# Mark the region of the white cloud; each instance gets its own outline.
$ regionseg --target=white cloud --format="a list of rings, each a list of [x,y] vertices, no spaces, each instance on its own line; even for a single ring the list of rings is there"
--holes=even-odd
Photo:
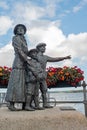
[[[45,42],[47,44],[47,48],[46,53],[47,55],[55,57],[54,56],[62,57],[61,56],[71,55],[72,56],[72,60],[68,60],[60,63],[62,64],[60,65],[64,65],[66,64],[70,65],[74,65],[74,62],[76,65],[76,61],[73,60],[78,59],[78,63],[77,64],[81,65],[81,62],[85,61],[86,64],[87,59],[86,54],[87,50],[86,52],[87,44],[87,33],[81,33],[76,35],[74,34],[69,34],[67,38],[63,33],[62,30],[57,27],[55,23],[51,22],[49,23],[51,24],[47,24],[45,28],[45,26],[43,23],[42,26],[39,27],[37,26],[34,27],[27,31],[29,31],[26,36],[28,36],[30,40],[29,49],[34,47],[40,42]],[[1,49],[0,50],[0,60],[3,65],[12,65],[14,55],[13,52],[13,46],[12,48],[11,44],[9,44],[7,45]]]
[[[21,21],[26,24],[27,22],[29,24],[31,21],[36,20],[40,18],[45,15],[45,9],[42,7],[38,7],[40,6],[33,5],[29,2],[28,1],[24,3],[20,2],[13,3],[15,4],[14,5],[13,9],[11,13],[11,16],[15,18],[15,23],[21,23]]]
[[[13,48],[11,44],[7,44],[7,45],[0,49],[0,66],[6,66],[11,67],[13,62],[14,57],[14,53]]]
[[[73,7],[73,12],[77,12],[81,9],[86,5],[87,5],[87,0],[80,0],[80,2],[78,3],[79,4]]]
[[[56,9],[58,8],[59,1],[60,2],[63,0],[54,0],[52,1],[46,0],[44,1],[45,3],[43,6],[35,5],[30,1],[26,1],[25,3],[21,2],[15,2],[14,5],[13,10],[12,8],[11,16],[15,18],[15,22],[18,23],[22,22],[21,21],[26,24],[31,24],[32,21],[35,21],[45,17],[54,17],[56,14]],[[56,7],[57,5],[57,8]]]
[[[59,3],[60,3],[64,0],[45,0],[46,5],[45,9],[45,13],[50,17],[54,17],[56,15],[56,11],[59,7]],[[57,8],[56,9],[56,7],[57,7]]]
[[[55,16],[56,8],[55,9],[56,5],[56,4],[55,0],[53,1],[45,0],[47,5],[46,4],[45,10],[46,8],[46,14],[51,17]]]
[[[0,16],[0,35],[6,34],[7,32],[12,26],[13,21],[8,17],[6,16]]]
[[[72,34],[68,35],[67,39],[63,42],[64,47],[65,45],[66,44],[68,48],[66,49],[69,49],[71,52],[73,56],[73,57],[77,57],[81,59],[83,58],[83,55],[87,60],[86,56],[87,50],[86,51],[87,45],[87,33],[80,33],[76,35],[74,34]]]
[[[34,22],[35,26],[33,24],[33,27],[31,26],[27,33],[30,41],[32,44],[38,44],[40,42],[46,42],[47,43],[49,48],[52,48],[52,44],[54,44],[56,47],[59,43],[60,44],[62,38],[62,41],[65,37],[60,29],[58,29],[58,26],[60,26],[60,21],[51,22],[49,21],[37,21],[35,24]]]

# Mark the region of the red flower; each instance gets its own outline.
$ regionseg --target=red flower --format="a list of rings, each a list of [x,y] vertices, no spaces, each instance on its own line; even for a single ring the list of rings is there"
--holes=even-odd
[[[0,67],[0,85],[7,85],[9,80],[10,73],[12,70],[12,69],[6,66],[2,67]]]
[[[76,86],[80,81],[84,80],[84,75],[83,77],[84,72],[79,68],[77,66],[71,67],[64,66],[63,68],[57,68],[51,67],[47,68],[47,81],[46,79],[48,87],[55,85],[60,81],[65,81],[72,86]]]

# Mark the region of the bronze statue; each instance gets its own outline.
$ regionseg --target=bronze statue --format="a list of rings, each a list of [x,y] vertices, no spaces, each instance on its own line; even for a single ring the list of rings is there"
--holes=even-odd
[[[71,56],[70,55],[65,57],[55,57],[55,58],[47,56],[48,55],[44,55],[45,50],[46,48],[46,44],[44,43],[39,43],[36,47],[36,48],[38,52],[37,57],[38,55],[38,62],[40,62],[41,66],[45,73],[46,71],[46,66],[47,62],[57,62],[67,59],[71,59]],[[45,79],[40,81],[40,89],[42,94],[43,106],[45,108],[52,108],[52,106],[48,105],[47,100],[47,86],[46,79],[47,75],[45,75]]]
[[[41,90],[43,102],[43,107],[46,108],[52,108],[52,106],[48,105],[47,100],[47,90],[46,77],[47,79],[46,66],[47,62],[56,62],[61,61],[65,59],[71,59],[71,57],[70,56],[62,57],[57,57],[55,58],[44,55],[46,44],[44,43],[39,43],[36,47],[36,49],[33,49],[28,52],[27,42],[26,41],[25,37],[26,29],[25,25],[21,24],[19,24],[15,26],[14,31],[14,35],[12,40],[12,44],[14,48],[15,56],[12,67],[12,72],[11,72],[8,84],[6,96],[6,100],[9,104],[8,108],[12,111],[14,111],[18,110],[15,106],[14,104],[17,103],[22,103],[23,105],[23,109],[30,111],[32,111],[36,109],[42,109],[39,105],[39,99],[38,101],[39,93],[39,89]],[[34,100],[35,106],[33,109],[31,105],[32,100]],[[28,60],[28,56],[32,58]]]
[[[26,64],[26,79],[25,77],[26,81],[25,79],[26,83],[26,95],[25,93],[26,97],[25,110],[32,111],[37,109],[39,110],[41,110],[44,109],[39,106],[39,91],[40,83],[39,83],[40,81],[45,79],[45,75],[43,69],[42,70],[41,65],[37,60],[37,53],[38,53],[36,49],[32,49],[28,52],[28,56],[32,58],[30,59],[29,60],[29,61],[31,64],[32,65]],[[33,105],[31,104],[34,99],[35,106],[31,106]],[[33,71],[30,70],[31,67],[33,67]]]
[[[19,24],[15,26],[14,31],[15,36],[14,37],[13,35],[12,44],[14,48],[15,54],[14,63],[13,61],[12,71],[10,75],[9,83],[8,84],[6,97],[6,101],[10,103],[10,106],[9,104],[8,108],[13,111],[18,110],[14,107],[14,103],[24,103],[25,101],[25,70],[24,63],[27,59],[27,55],[28,51],[27,43],[25,39],[24,34],[26,33],[26,29],[25,25],[21,24]]]

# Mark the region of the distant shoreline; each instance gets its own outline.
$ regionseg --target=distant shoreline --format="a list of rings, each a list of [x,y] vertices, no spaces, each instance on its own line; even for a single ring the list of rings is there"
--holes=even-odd
[[[48,89],[48,93],[76,93],[83,92],[83,88],[82,90],[53,90],[53,88],[51,92],[50,90],[52,89]],[[5,92],[7,89],[8,88],[0,88],[0,92]],[[87,88],[86,91],[87,93]],[[61,89],[63,89],[62,87]],[[54,89],[55,89],[55,88],[54,87]]]
[[[83,90],[67,90],[69,91],[64,90],[58,91],[59,90],[55,91],[50,91],[52,92],[48,91],[50,93],[62,93],[60,92],[67,93],[74,93],[83,92]],[[87,90],[86,91],[87,93]]]

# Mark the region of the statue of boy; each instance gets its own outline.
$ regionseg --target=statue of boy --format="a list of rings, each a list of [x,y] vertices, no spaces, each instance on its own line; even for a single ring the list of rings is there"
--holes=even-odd
[[[37,53],[38,53],[36,49],[32,49],[28,52],[28,56],[32,58],[30,59],[28,59],[31,64],[32,65],[26,64],[26,72],[25,70],[26,74],[26,97],[25,110],[32,111],[36,109],[42,110],[43,108],[42,109],[39,105],[39,92],[40,80],[44,80],[45,79],[45,75],[43,69],[42,70],[41,65],[37,60]],[[35,107],[32,108],[31,104],[34,99]],[[31,68],[32,66],[33,70],[32,72],[30,68]]]
[[[36,48],[38,52],[37,56],[38,58],[38,62],[40,62],[41,66],[45,73],[46,71],[46,66],[47,62],[57,62],[68,59],[71,59],[71,56],[70,55],[65,57],[57,57],[53,58],[55,57],[50,57],[46,55],[44,55],[44,53],[46,49],[46,44],[44,43],[39,43],[36,47]],[[48,75],[46,75],[44,80],[41,80],[40,83],[40,89],[42,94],[43,106],[45,108],[52,108],[52,106],[48,105],[47,100],[47,89],[46,76]]]

